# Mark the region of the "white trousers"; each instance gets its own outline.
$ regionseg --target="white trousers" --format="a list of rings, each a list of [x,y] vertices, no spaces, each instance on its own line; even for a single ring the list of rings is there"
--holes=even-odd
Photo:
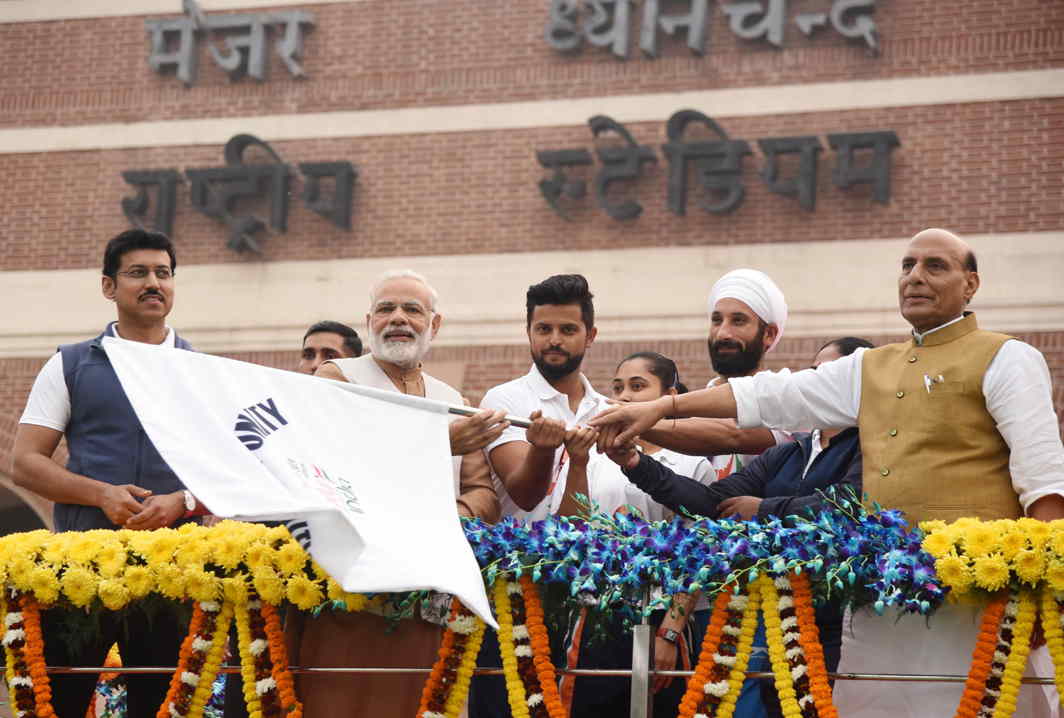
[[[931,618],[889,611],[880,617],[868,608],[845,614],[840,672],[894,674],[968,674],[979,630],[981,611],[976,606],[944,605]],[[835,682],[834,697],[841,718],[953,718],[964,689],[964,683],[937,683],[850,681]],[[1060,711],[1059,697],[1054,686],[1022,684],[1015,714],[1016,718],[1058,718]],[[1031,653],[1025,675],[1052,678],[1055,674],[1047,648],[1043,647]]]

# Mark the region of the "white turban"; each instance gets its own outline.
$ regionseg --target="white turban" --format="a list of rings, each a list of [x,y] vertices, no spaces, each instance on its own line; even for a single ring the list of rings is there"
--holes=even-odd
[[[713,285],[709,298],[709,313],[712,314],[718,301],[725,298],[738,300],[746,304],[764,323],[776,325],[779,330],[775,339],[765,350],[770,352],[782,337],[788,315],[788,309],[783,293],[771,278],[761,271],[743,268],[731,271],[723,276]]]

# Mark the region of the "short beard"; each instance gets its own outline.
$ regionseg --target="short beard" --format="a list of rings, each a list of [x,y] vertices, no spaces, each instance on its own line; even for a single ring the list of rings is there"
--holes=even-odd
[[[761,324],[757,334],[746,346],[733,354],[721,354],[718,349],[722,346],[739,346],[735,342],[724,340],[715,343],[710,340],[706,341],[713,369],[720,375],[724,377],[736,377],[747,376],[756,370],[760,363],[765,352],[764,343],[764,334],[767,325]]]
[[[368,341],[371,354],[376,358],[394,364],[403,369],[415,369],[429,350],[431,339],[430,331],[426,330],[412,342],[385,341],[382,335],[370,332]],[[385,332],[389,331],[386,327]]]
[[[534,364],[542,376],[549,381],[557,381],[579,370],[583,360],[584,354],[575,355],[571,355],[562,365],[548,364],[541,355],[537,357],[533,353],[532,357]]]

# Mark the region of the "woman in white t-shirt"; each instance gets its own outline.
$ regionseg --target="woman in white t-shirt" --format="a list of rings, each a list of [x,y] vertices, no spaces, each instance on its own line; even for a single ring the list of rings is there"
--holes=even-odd
[[[709,619],[709,604],[697,594],[678,594],[662,616],[655,615],[652,621],[659,624],[654,653],[656,670],[689,670],[697,660],[700,643]],[[658,353],[646,351],[630,355],[618,365],[611,383],[611,398],[619,402],[649,401],[671,394],[685,393],[687,389],[679,380],[678,370],[674,361]],[[672,469],[675,473],[707,484],[713,481],[716,475],[707,457],[685,455],[639,439],[638,444],[642,452]],[[662,677],[654,680],[655,715],[675,715],[686,686],[686,680]],[[642,504],[647,507],[645,519],[653,521],[673,518],[673,511],[651,500],[639,491],[643,498]]]

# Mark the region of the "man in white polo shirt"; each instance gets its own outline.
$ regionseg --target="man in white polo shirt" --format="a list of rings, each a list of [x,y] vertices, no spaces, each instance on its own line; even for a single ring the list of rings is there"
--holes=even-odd
[[[511,426],[486,447],[503,515],[513,515],[525,521],[542,520],[551,514],[574,515],[582,512],[575,496],[584,494],[603,511],[611,512],[628,503],[647,513],[649,498],[629,484],[606,457],[592,447],[597,432],[582,425],[608,406],[607,398],[594,389],[579,368],[596,335],[592,294],[583,275],[555,275],[529,288],[526,298],[526,325],[533,365],[526,375],[488,390],[480,407],[532,418],[532,426],[526,430]],[[562,681],[562,697],[575,717],[595,715],[621,715],[621,708],[610,700],[627,701],[628,679],[580,679],[575,694],[571,682]],[[476,677],[470,701],[470,717],[509,716],[505,686],[501,678]],[[608,667],[609,647],[600,645],[591,649],[606,655],[580,654],[580,622],[570,628],[568,659],[582,667]],[[498,665],[498,649],[493,632],[486,636],[482,665]],[[613,680],[609,686],[594,683]]]

